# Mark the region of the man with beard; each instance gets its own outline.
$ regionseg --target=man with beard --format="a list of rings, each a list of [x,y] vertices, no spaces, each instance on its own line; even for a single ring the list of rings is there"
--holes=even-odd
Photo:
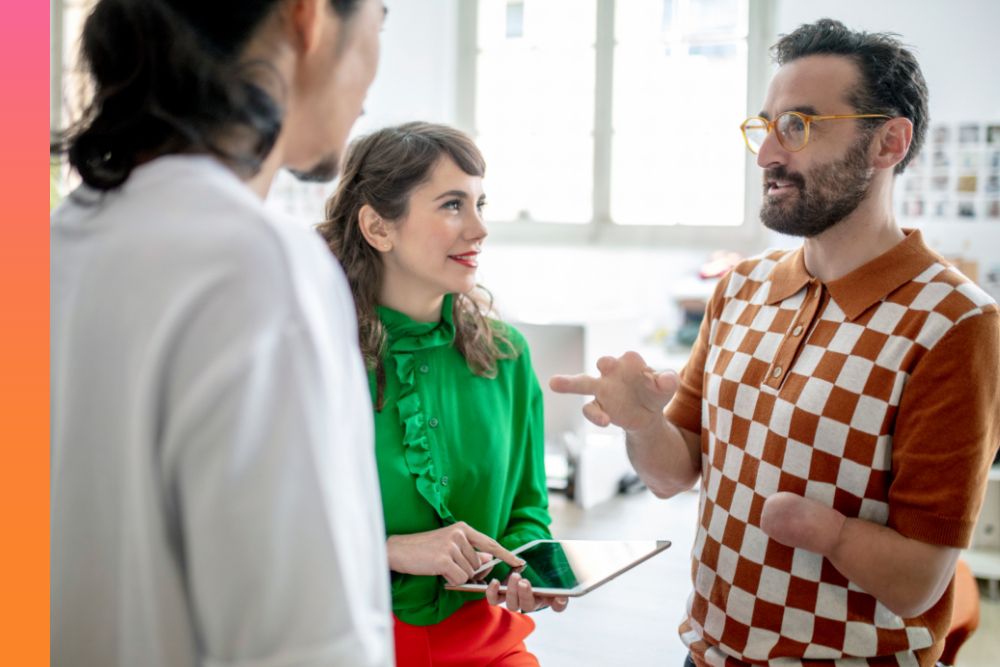
[[[331,179],[375,73],[385,7],[381,0],[99,0],[86,21],[81,40],[82,57],[94,96],[80,124],[55,143],[84,182],[51,217],[51,565],[53,665],[175,667],[236,665],[388,667],[393,661],[385,539],[373,450],[372,413],[347,281],[316,234],[273,215],[261,201],[278,169],[285,166],[310,179]]]
[[[592,422],[625,429],[629,456],[643,480],[659,497],[670,497],[700,481],[700,516],[692,558],[693,587],[680,633],[695,665],[736,665],[784,659],[811,664],[858,658],[871,664],[934,666],[949,626],[958,551],[969,544],[998,440],[1000,318],[995,301],[925,246],[918,231],[900,229],[892,215],[892,182],[919,150],[927,124],[926,86],[915,58],[892,35],[855,32],[829,19],[798,28],[775,44],[778,69],[759,115],[743,123],[744,139],[764,170],[763,222],[771,229],[805,238],[799,250],[772,252],[743,262],[720,282],[708,306],[699,338],[682,373],[652,371],[635,352],[598,361],[600,376],[554,377],[553,389],[595,396],[583,411]]]

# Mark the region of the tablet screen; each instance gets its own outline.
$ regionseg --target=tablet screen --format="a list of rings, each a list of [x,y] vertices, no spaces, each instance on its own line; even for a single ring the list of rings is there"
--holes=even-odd
[[[514,550],[515,554],[525,561],[525,565],[515,570],[530,582],[534,590],[548,590],[564,592],[568,594],[581,594],[607,581],[668,547],[670,543],[664,541],[556,540],[538,540]],[[484,590],[487,583],[494,579],[504,582],[512,571],[511,567],[501,561],[492,561],[481,568],[469,583],[456,588],[462,590]]]

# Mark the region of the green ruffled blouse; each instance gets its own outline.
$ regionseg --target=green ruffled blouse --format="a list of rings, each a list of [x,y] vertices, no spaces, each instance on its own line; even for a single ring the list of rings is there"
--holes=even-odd
[[[452,295],[444,298],[440,322],[418,323],[400,312],[379,306],[378,313],[389,334],[385,363],[384,409],[375,414],[376,454],[387,534],[396,535],[426,532],[461,520],[511,549],[535,539],[550,537],[544,454],[543,399],[525,341],[518,331],[507,325],[507,334],[519,356],[499,361],[496,378],[477,377],[453,345],[455,330],[452,318]],[[393,612],[400,620],[415,625],[432,625],[445,619],[467,601],[483,595],[445,591],[443,578],[392,573]],[[376,389],[374,372],[368,374],[374,404]]]

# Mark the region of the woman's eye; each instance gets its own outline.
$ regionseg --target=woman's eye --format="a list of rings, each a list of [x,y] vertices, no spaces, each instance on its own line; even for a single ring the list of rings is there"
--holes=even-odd
[[[443,208],[450,209],[448,210],[456,211],[460,210],[461,206],[461,201],[457,199],[451,200],[443,204]]]
[[[487,205],[487,201],[483,200],[482,200],[477,203],[477,208],[480,212],[484,210],[484,209]]]

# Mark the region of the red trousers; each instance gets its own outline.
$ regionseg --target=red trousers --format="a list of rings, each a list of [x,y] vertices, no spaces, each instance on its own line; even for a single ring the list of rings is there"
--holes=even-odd
[[[524,639],[534,630],[534,622],[523,614],[511,612],[502,606],[491,606],[484,599],[467,603],[448,618],[437,624],[429,626],[410,625],[394,617],[396,667],[538,667],[538,660],[525,649]]]

